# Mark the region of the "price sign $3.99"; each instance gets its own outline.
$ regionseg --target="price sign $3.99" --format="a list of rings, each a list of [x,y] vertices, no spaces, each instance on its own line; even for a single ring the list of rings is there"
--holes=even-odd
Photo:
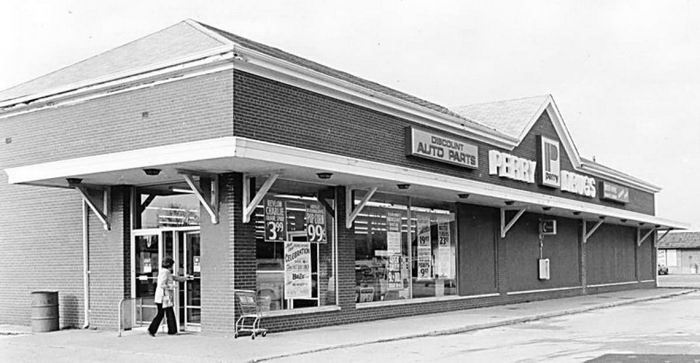
[[[284,228],[284,222],[267,221],[267,236],[266,240],[274,241],[279,240],[283,240]]]

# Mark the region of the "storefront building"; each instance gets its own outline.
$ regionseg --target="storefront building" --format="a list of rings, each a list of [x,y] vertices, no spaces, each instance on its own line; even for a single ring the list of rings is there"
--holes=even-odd
[[[660,271],[662,266],[667,268],[667,273],[672,274],[696,274],[700,273],[700,232],[677,232],[671,233],[657,244],[657,263]]]
[[[231,335],[238,309],[234,301],[234,289],[257,290],[264,327],[277,331],[470,308],[505,303],[656,286],[656,232],[687,228],[686,224],[655,217],[654,196],[659,187],[580,157],[551,95],[449,109],[202,24],[188,20],[154,34],[0,93],[0,169],[0,233],[2,285],[0,323],[29,324],[28,292],[35,290],[58,290],[61,297],[61,325],[116,329],[118,302],[125,297],[138,299],[135,319],[148,321],[154,313],[153,296],[158,267],[165,256],[174,257],[177,271],[195,278],[180,284],[176,308],[181,329]]]

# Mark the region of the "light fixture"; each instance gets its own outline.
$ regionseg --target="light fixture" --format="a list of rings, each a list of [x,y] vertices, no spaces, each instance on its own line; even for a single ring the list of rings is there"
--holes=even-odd
[[[194,191],[190,189],[185,189],[181,188],[171,187],[170,190],[174,192],[181,193],[194,194]]]
[[[656,230],[657,229],[661,227],[660,225],[655,225]]]
[[[397,184],[397,188],[401,190],[405,190],[409,189],[411,185],[409,184]]]
[[[646,224],[643,222],[639,222],[639,226],[643,226]]]
[[[326,180],[331,178],[333,174],[329,172],[319,172],[318,174],[317,172],[317,177],[320,179]]]
[[[462,193],[458,194],[458,197],[462,199],[465,199],[469,198],[470,194],[468,193]]]
[[[541,208],[545,211],[547,211],[551,210],[551,207],[547,206],[545,206]]]
[[[509,206],[513,205],[514,203],[514,201],[510,200],[509,201],[505,201],[505,204]]]
[[[575,211],[574,210],[573,215],[577,216],[581,214],[581,212],[579,211]]]
[[[603,220],[607,217],[605,216],[599,216],[600,221],[601,220]]]
[[[162,169],[152,168],[144,168],[143,170],[146,175],[151,176],[156,176],[160,174],[161,170]]]
[[[66,180],[69,186],[74,186],[82,183],[82,179],[80,178],[67,178]]]
[[[625,223],[629,220],[625,219],[621,219],[619,220],[623,223]]]

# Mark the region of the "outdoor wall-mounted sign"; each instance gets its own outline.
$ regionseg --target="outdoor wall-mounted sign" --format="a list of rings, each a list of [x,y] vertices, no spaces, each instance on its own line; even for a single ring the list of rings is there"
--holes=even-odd
[[[629,189],[625,187],[605,181],[601,181],[601,188],[602,192],[601,199],[604,199],[622,203],[626,203],[629,202]]]
[[[561,169],[561,162],[559,142],[543,136],[539,136],[540,146],[538,150],[538,154],[541,165],[540,184],[547,186],[556,188],[560,187],[561,181],[560,173]]]
[[[489,150],[489,174],[529,183],[534,183],[535,180],[536,162],[531,160],[517,157],[510,154],[494,150]]]
[[[406,154],[452,164],[469,168],[478,168],[478,146],[458,140],[456,137],[445,136],[438,134],[411,127],[406,127]]]
[[[561,190],[564,191],[592,198],[596,198],[596,183],[595,179],[587,176],[562,170],[561,173]]]

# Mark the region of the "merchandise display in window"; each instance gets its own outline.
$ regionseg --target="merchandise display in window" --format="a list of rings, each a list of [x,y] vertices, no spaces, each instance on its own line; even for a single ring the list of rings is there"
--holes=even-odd
[[[258,299],[262,311],[269,311],[323,306],[336,304],[335,277],[334,217],[317,197],[318,188],[313,185],[278,181],[278,189],[269,192],[258,206],[252,218],[256,226],[257,286]],[[324,198],[324,202],[330,206],[333,202],[332,198]],[[293,189],[296,193],[286,190],[285,185]],[[306,193],[299,193],[302,188]]]
[[[456,273],[456,257],[455,242],[456,230],[454,213],[446,209],[416,207],[378,200],[367,204],[354,222],[355,248],[356,254],[355,267],[356,289],[355,299],[357,303],[444,296],[457,294]]]

